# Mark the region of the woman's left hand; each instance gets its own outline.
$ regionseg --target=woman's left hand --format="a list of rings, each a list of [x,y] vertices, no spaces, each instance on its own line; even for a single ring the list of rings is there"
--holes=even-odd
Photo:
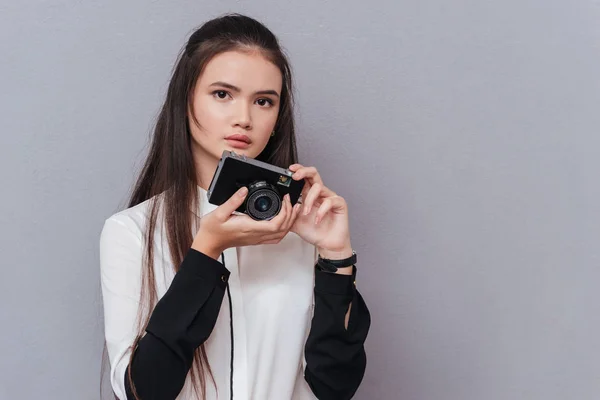
[[[302,209],[292,227],[291,231],[296,233],[306,241],[316,246],[321,257],[332,259],[343,259],[352,256],[352,247],[350,241],[348,210],[346,201],[324,185],[320,176],[315,167],[305,167],[299,164],[293,164],[288,169],[294,173],[291,179],[298,180],[305,179],[305,185],[302,192]]]

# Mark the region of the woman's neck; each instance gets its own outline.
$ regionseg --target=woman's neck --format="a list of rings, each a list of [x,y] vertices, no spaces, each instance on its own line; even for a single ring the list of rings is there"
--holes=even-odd
[[[217,164],[211,165],[213,164],[207,164],[209,165],[203,164],[205,165],[197,166],[197,182],[198,186],[207,191],[217,166]]]
[[[208,155],[199,158],[195,161],[197,176],[197,185],[203,189],[208,190],[210,183],[218,165],[219,160],[214,159]]]
[[[192,146],[192,152],[195,165],[197,185],[203,189],[207,190],[221,158],[217,158],[195,143],[193,141]]]

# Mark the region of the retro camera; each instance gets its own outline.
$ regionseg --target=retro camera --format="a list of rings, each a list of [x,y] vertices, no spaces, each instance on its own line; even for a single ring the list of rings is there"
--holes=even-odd
[[[244,202],[236,211],[247,214],[255,220],[269,220],[273,218],[280,212],[284,194],[289,193],[292,206],[298,201],[304,186],[304,180],[296,181],[292,179],[293,173],[289,170],[225,150],[222,155],[210,185],[207,193],[209,203],[219,206],[226,201],[238,190],[245,185],[248,189],[248,193]]]

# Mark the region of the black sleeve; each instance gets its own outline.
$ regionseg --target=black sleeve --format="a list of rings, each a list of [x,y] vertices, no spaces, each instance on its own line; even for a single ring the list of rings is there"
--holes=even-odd
[[[315,300],[314,314],[310,331],[305,348],[306,367],[305,372],[305,379],[316,397],[321,400],[342,400],[352,398],[361,383],[366,367],[366,356],[364,348],[364,344],[370,325],[370,314],[362,297],[356,288],[354,283],[356,268],[353,275],[344,275],[325,272],[316,269],[314,294]],[[352,303],[347,330],[345,326],[345,317],[350,303]]]
[[[153,311],[145,334],[134,351],[134,357],[129,367],[138,397],[144,400],[157,399],[175,399],[183,387],[188,372],[192,364],[195,349],[207,339],[212,331],[219,313],[230,273],[221,263],[198,251],[190,249],[181,265],[165,295],[160,299]],[[128,399],[134,399],[127,370],[124,379]]]

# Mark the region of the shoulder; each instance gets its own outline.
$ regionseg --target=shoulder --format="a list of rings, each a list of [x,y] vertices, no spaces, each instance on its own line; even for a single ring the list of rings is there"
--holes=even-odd
[[[151,209],[153,198],[134,206],[113,214],[105,220],[99,239],[99,255],[101,278],[103,289],[113,293],[120,293],[135,300],[139,291],[139,284],[143,266],[146,219]]]
[[[160,200],[161,195],[158,195],[141,203],[118,212],[108,217],[104,222],[104,226],[103,231],[110,227],[114,227],[120,230],[127,230],[135,234],[141,234],[145,229],[147,218],[154,200]]]
[[[100,249],[101,253],[105,250],[116,247],[120,247],[124,244],[131,246],[135,245],[136,248],[141,246],[147,222],[147,218],[152,206],[154,200],[160,200],[161,195],[156,196],[141,203],[118,212],[108,217],[104,222],[100,236]]]

